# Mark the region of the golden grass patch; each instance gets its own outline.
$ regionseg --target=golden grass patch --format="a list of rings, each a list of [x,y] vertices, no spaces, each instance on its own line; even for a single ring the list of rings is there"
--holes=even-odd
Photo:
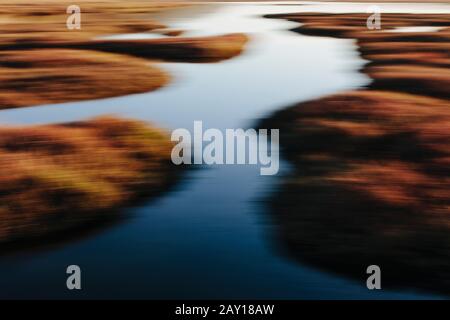
[[[10,108],[43,104],[94,99],[155,90],[169,82],[169,76],[163,71],[143,60],[119,55],[85,50],[53,49],[37,49],[33,50],[13,51],[0,51],[0,108]]]
[[[140,195],[154,195],[164,190],[174,173],[171,167],[170,156],[172,144],[166,134],[141,122],[110,117],[104,117],[91,120],[64,124],[21,127],[0,127],[0,243],[43,236],[75,227],[99,218],[109,218],[117,213],[118,209]]]

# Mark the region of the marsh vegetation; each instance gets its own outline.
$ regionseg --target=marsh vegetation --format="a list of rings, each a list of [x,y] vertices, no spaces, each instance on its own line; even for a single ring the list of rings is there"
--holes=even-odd
[[[300,13],[272,16],[304,23],[293,31],[308,35],[356,39],[361,56],[369,61],[362,70],[374,80],[364,89],[345,92],[298,104],[276,113],[262,125],[280,128],[282,149],[295,168],[293,174],[285,178],[284,185],[270,203],[274,217],[279,225],[279,237],[294,257],[324,269],[362,280],[365,266],[376,263],[382,267],[385,288],[405,287],[449,293],[450,281],[447,271],[450,267],[450,185],[449,172],[450,118],[448,87],[450,79],[449,30],[450,17],[446,14],[425,16],[402,14],[383,14],[383,28],[424,25],[441,26],[442,30],[435,32],[408,33],[368,30],[365,26],[366,14],[342,14]]]

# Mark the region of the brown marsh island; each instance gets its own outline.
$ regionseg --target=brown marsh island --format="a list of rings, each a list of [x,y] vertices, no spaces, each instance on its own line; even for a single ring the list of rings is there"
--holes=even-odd
[[[372,78],[372,82],[367,88],[346,92],[299,104],[278,112],[264,123],[263,127],[280,127],[281,145],[287,158],[294,166],[294,172],[285,178],[284,185],[269,203],[279,227],[279,237],[294,257],[324,269],[365,281],[365,267],[375,263],[382,268],[384,288],[406,287],[418,289],[426,289],[449,294],[450,245],[450,100],[448,88],[450,83],[450,15],[382,14],[382,30],[367,30],[366,25],[367,14],[343,14],[301,13],[268,16],[302,23],[294,32],[309,35],[356,39],[361,56],[369,61],[362,71]],[[401,26],[436,26],[442,28],[436,32],[395,32],[394,28]]]
[[[46,236],[88,223],[97,219],[112,218],[120,207],[128,204],[139,196],[153,196],[164,190],[175,176],[176,172],[170,161],[171,141],[167,134],[139,121],[108,117],[103,117],[90,120],[63,124],[20,127],[14,126],[0,128],[0,246],[15,241]]]

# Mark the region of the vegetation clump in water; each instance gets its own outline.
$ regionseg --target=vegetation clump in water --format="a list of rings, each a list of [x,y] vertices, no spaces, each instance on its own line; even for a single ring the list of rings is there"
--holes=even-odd
[[[120,208],[141,195],[151,196],[165,190],[175,173],[170,161],[171,141],[166,134],[141,122],[110,117],[104,117],[91,120],[64,124],[21,127],[0,127],[0,243],[44,236],[112,215]]]

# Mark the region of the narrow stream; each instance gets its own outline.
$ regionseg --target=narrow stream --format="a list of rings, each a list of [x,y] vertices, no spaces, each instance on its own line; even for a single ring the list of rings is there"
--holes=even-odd
[[[279,177],[260,176],[258,166],[222,165],[190,171],[177,189],[127,212],[127,218],[121,223],[79,240],[46,250],[0,257],[0,298],[254,298],[344,299],[349,298],[398,298],[407,299],[436,297],[412,292],[368,291],[364,282],[358,283],[291,261],[277,245],[271,220],[262,201],[276,188]],[[170,130],[181,127],[191,129],[195,120],[202,120],[205,128],[236,128],[253,126],[258,119],[293,103],[365,85],[370,80],[356,71],[365,63],[358,57],[353,40],[307,37],[287,31],[296,23],[262,18],[262,14],[308,11],[318,11],[319,5],[287,5],[235,3],[215,6],[212,12],[191,17],[177,15],[173,27],[188,30],[187,35],[199,35],[244,32],[250,35],[251,41],[245,53],[235,59],[213,64],[167,63],[160,65],[174,76],[174,82],[167,87],[154,92],[107,99],[6,110],[0,112],[0,123],[49,123],[89,118],[98,115],[113,114],[150,121]],[[75,293],[65,288],[65,267],[75,263],[82,268],[83,290]],[[350,10],[351,5],[345,4],[346,9],[337,4],[326,9]],[[281,162],[281,174],[287,174],[288,164]]]

